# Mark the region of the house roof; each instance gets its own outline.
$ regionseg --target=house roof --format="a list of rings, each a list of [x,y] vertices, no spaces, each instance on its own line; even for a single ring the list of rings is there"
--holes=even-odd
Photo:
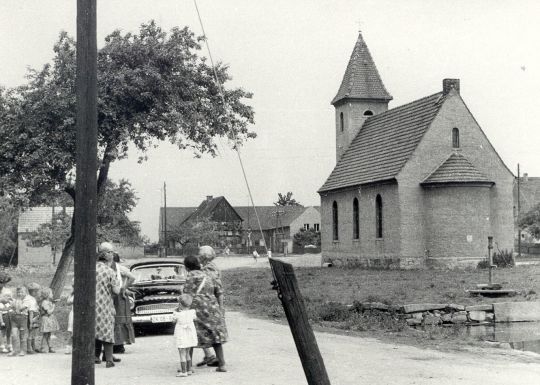
[[[387,91],[383,83],[367,46],[360,32],[358,38],[352,53],[341,84],[337,94],[330,104],[337,104],[341,99],[351,98],[370,99],[391,100],[392,96]]]
[[[319,192],[327,191],[381,181],[394,179],[410,157],[438,112],[444,100],[443,92],[439,92],[368,118],[338,162]]]
[[[307,207],[301,206],[255,206],[261,225],[262,230],[272,229],[279,227],[287,227],[307,209]],[[242,226],[243,229],[260,229],[257,220],[253,206],[242,206],[240,207],[235,207],[235,209],[243,219]],[[277,212],[279,212],[279,217],[277,217]]]
[[[479,171],[460,153],[454,152],[434,171],[420,184],[424,185],[428,185],[452,183],[479,183],[494,184],[494,182],[490,181],[484,174]]]
[[[195,218],[197,219],[201,218],[214,219],[216,209],[219,205],[223,203],[227,205],[230,209],[226,213],[220,220],[238,220],[239,215],[223,196],[213,198],[209,196],[207,199],[203,200],[197,209],[194,211],[187,217],[182,221],[185,222]],[[236,217],[231,219],[230,214],[234,215]]]
[[[33,232],[37,230],[40,225],[46,223],[51,222],[53,214],[53,208],[49,206],[50,207],[31,207],[25,209],[19,213],[18,228],[18,233],[24,233]],[[66,207],[66,211],[68,215],[73,215],[73,207]],[[59,213],[64,209],[61,207],[55,207],[55,213]]]
[[[171,230],[172,226],[175,226],[180,224],[198,208],[196,207],[167,207],[166,211],[167,215],[167,231]],[[163,230],[163,220],[164,208],[162,207],[160,208],[159,223],[159,233],[161,234]]]
[[[525,213],[532,209],[535,205],[540,203],[540,177],[521,177],[519,181],[520,181],[520,207],[521,213]],[[516,180],[516,184],[514,187],[514,197],[515,203],[517,206],[517,177]]]

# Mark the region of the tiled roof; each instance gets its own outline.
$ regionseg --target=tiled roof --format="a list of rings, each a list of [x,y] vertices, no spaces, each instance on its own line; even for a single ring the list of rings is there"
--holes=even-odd
[[[207,219],[229,221],[238,220],[238,213],[234,213],[234,209],[223,196],[212,198],[210,197],[203,201],[201,203],[197,209],[184,219],[184,222],[188,221],[192,219],[201,219],[199,218]],[[224,217],[220,219],[217,219],[215,211],[216,207],[223,202],[233,210],[227,210]]]
[[[261,224],[261,228],[264,230],[276,228],[276,222],[279,227],[287,227],[299,216],[306,210],[306,207],[300,206],[255,206]],[[254,208],[251,206],[242,206],[240,207],[235,207],[235,209],[243,219],[242,225],[243,229],[259,229]],[[278,219],[276,212],[280,212]]]
[[[186,218],[194,212],[198,208],[194,207],[167,207],[167,231],[170,231],[173,227],[183,223]],[[161,235],[163,228],[163,224],[164,226],[163,219],[164,209],[165,208],[161,207],[159,217],[159,234]]]
[[[19,213],[18,230],[19,233],[24,233],[33,232],[37,230],[40,225],[52,221],[52,207],[30,207]],[[72,216],[73,212],[73,207],[66,207],[66,213]],[[59,213],[64,209],[61,207],[55,207],[55,213]]]
[[[494,184],[486,176],[475,168],[462,154],[456,153],[452,153],[449,158],[445,161],[420,184],[425,185],[440,184],[451,183],[481,183]]]
[[[360,33],[358,39],[352,53],[341,84],[337,94],[334,98],[331,103],[335,104],[339,101],[346,98],[379,99],[386,100],[391,100],[392,96],[387,91],[383,83],[367,46]]]
[[[325,183],[318,191],[321,192],[391,179],[395,178],[415,149],[436,115],[444,99],[440,92],[368,118],[363,125],[358,133],[340,159]]]
[[[520,207],[521,213],[525,213],[532,209],[536,205],[540,203],[540,177],[520,177]],[[517,207],[517,177],[514,188],[514,203]]]

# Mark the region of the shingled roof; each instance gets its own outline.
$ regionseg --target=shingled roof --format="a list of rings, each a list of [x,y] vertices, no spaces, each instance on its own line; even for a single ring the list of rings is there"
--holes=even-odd
[[[347,98],[391,100],[392,96],[387,91],[383,83],[367,46],[360,32],[352,53],[341,84],[337,94],[330,104],[335,104],[341,100]]]
[[[460,153],[452,153],[448,159],[444,161],[441,165],[422,182],[421,185],[426,186],[443,184],[466,183],[479,183],[493,185],[494,183],[487,178],[484,174],[479,171]]]
[[[307,209],[307,207],[301,206],[255,206],[263,231],[264,230],[272,229],[276,228],[276,223],[278,227],[287,227]],[[235,209],[243,219],[242,225],[243,229],[259,229],[259,227],[253,206],[241,206],[239,207],[235,207]],[[275,216],[278,210],[280,213],[279,218]]]
[[[339,161],[325,183],[318,191],[322,192],[364,184],[394,179],[408,160],[438,112],[444,100],[443,92],[439,92],[368,118]]]

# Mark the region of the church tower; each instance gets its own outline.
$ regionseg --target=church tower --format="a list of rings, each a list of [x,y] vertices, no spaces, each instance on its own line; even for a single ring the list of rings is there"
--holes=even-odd
[[[331,103],[335,108],[336,126],[336,162],[338,161],[360,129],[367,118],[388,110],[388,104],[392,97],[385,88],[371,55],[360,32],[337,94]]]

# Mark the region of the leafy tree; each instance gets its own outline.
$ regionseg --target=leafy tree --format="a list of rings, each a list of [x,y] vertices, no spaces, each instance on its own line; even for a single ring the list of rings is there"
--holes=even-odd
[[[219,241],[219,235],[216,230],[217,226],[216,222],[214,222],[208,219],[201,219],[196,221],[188,221],[174,227],[172,229],[168,234],[168,239],[178,243],[184,248],[188,246],[197,246],[205,244],[214,245]]]
[[[135,192],[128,181],[122,180],[117,184],[109,180],[107,180],[103,194],[100,197],[98,204],[97,227],[97,238],[98,242],[108,241],[120,243],[129,246],[136,246],[142,244],[139,223],[129,219],[128,215],[136,205],[137,199]],[[31,234],[27,237],[34,243],[45,245],[50,245],[52,254],[55,255],[58,250],[62,250],[65,244],[71,236],[71,230],[72,216],[64,210],[61,210],[53,215],[51,222],[41,224],[34,233]],[[69,203],[64,200],[64,204]]]
[[[519,221],[519,226],[523,229],[527,230],[531,235],[540,240],[540,203],[533,207],[533,208],[523,215]]]
[[[278,201],[273,203],[275,204],[273,205],[280,206],[303,206],[298,202],[292,198],[293,193],[292,192],[288,192],[285,194],[278,193]]]
[[[297,245],[301,247],[309,245],[321,246],[321,236],[320,232],[313,229],[306,230],[302,228],[293,236],[293,242]]]
[[[152,21],[142,25],[136,34],[115,31],[105,38],[105,44],[98,54],[98,147],[99,163],[96,168],[98,175],[98,195],[102,191],[112,163],[127,156],[130,145],[139,151],[139,162],[146,160],[146,151],[158,141],[168,140],[181,149],[191,149],[197,157],[205,153],[215,156],[216,151],[215,137],[229,138],[233,146],[238,146],[247,139],[256,135],[247,128],[253,121],[253,109],[243,103],[243,98],[250,98],[251,94],[240,88],[224,88],[223,99],[215,81],[213,69],[200,54],[202,37],[197,37],[187,28],[173,28],[168,34]],[[54,47],[54,59],[40,70],[30,70],[27,76],[28,83],[14,89],[0,90],[0,177],[4,187],[9,186],[9,194],[24,204],[38,204],[55,191],[65,191],[75,200],[74,178],[76,133],[75,124],[76,109],[75,86],[76,64],[76,45],[74,40],[63,31]],[[60,292],[71,261],[70,254],[75,239],[71,236],[66,242],[52,286],[56,296]],[[220,83],[225,85],[230,79],[227,66],[219,63],[215,71]]]
[[[0,196],[0,257],[9,261],[15,252],[17,239],[17,221],[18,211],[9,198]]]

